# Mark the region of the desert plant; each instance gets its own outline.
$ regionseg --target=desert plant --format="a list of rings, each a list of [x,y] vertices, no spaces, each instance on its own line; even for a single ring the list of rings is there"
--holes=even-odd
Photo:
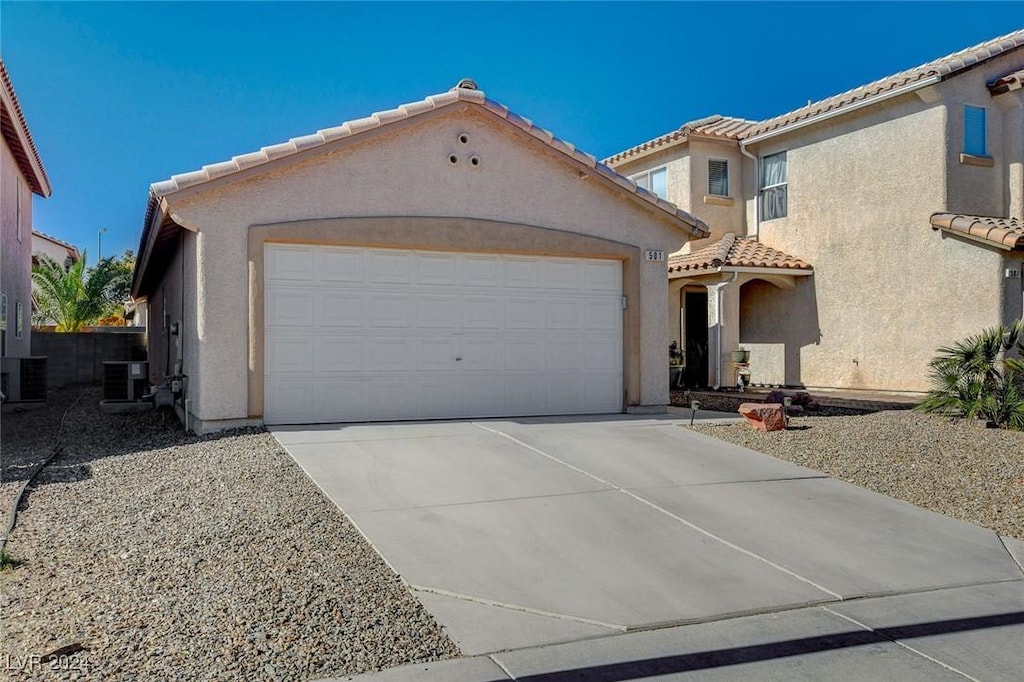
[[[124,287],[126,275],[109,259],[103,259],[93,268],[86,268],[86,253],[83,257],[66,268],[55,260],[44,254],[37,254],[37,261],[32,270],[34,314],[34,324],[54,324],[57,332],[72,332],[94,323],[121,304],[120,292]]]
[[[1024,352],[1024,320],[1018,320],[1007,326],[997,326],[957,341],[951,346],[938,349],[938,355],[929,363],[932,388],[916,409],[922,412],[937,412],[959,416],[969,419],[983,419],[997,427],[1024,431],[1024,362],[1020,357]]]

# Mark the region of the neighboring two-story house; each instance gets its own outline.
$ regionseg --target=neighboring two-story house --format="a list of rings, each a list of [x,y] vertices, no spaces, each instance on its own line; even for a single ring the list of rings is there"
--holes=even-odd
[[[1024,34],[1021,30],[765,121],[712,116],[610,157],[605,163],[704,221],[712,231],[710,238],[692,242],[668,259],[670,335],[685,353],[684,381],[693,386],[733,386],[742,367],[731,363],[730,351],[749,350],[749,380],[756,384],[905,391],[927,390],[927,364],[938,348],[984,328],[1020,318],[1024,307],[1021,272],[1024,259]]]
[[[81,254],[77,247],[54,236],[32,230],[32,255],[45,254],[58,263],[67,267],[81,259]]]
[[[32,252],[32,194],[47,197],[51,194],[50,185],[23,114],[5,65],[0,58],[0,129],[3,141],[0,163],[0,264],[0,357],[5,378],[20,374],[20,359],[30,356],[32,283],[31,278]]]

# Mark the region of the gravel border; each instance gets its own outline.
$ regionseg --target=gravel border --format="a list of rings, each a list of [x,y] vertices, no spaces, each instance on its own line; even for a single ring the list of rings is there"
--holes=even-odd
[[[98,410],[99,390],[92,388],[69,414],[63,454],[44,470],[22,507],[7,549],[21,565],[0,572],[0,660],[12,661],[79,643],[86,649],[60,660],[59,679],[137,680],[146,678],[295,680],[351,674],[461,655],[454,644],[344,515],[315,486],[269,433],[254,428],[202,437],[186,436],[172,413],[154,412],[131,416],[106,416]],[[41,412],[4,416],[5,466],[10,473],[48,449],[56,424]],[[37,664],[31,671],[6,670],[12,679],[28,679],[49,671]],[[46,411],[52,415],[67,398],[56,393]],[[15,443],[18,456],[7,468],[7,442]]]
[[[984,428],[938,416],[904,411],[890,411],[848,416],[791,418],[789,430],[770,433],[755,430],[745,424],[693,425],[693,430],[783,459],[924,508],[991,529],[1003,535],[1024,540],[1024,433]]]

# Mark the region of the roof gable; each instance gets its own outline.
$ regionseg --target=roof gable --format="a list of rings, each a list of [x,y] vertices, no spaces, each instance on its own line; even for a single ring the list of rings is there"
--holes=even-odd
[[[50,184],[30,131],[27,124],[4,61],[0,57],[0,128],[5,142],[10,149],[22,172],[28,180],[34,193],[44,197],[50,196],[51,192]]]
[[[717,114],[685,123],[678,129],[618,153],[605,159],[603,163],[613,165],[621,164],[627,161],[645,156],[656,151],[686,142],[692,137],[726,140],[738,140],[747,131],[756,126],[758,122]]]

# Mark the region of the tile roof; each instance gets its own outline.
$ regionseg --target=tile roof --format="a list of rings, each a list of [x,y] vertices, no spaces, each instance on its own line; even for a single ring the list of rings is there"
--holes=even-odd
[[[532,136],[562,155],[578,163],[631,195],[663,211],[676,220],[687,225],[690,232],[698,236],[707,236],[709,229],[704,222],[618,173],[591,155],[585,153],[499,103],[486,97],[473,81],[464,79],[448,91],[411,103],[299,137],[221,162],[205,166],[198,170],[173,176],[169,179],[151,184],[133,283],[133,293],[137,293],[142,271],[148,266],[149,248],[153,229],[162,230],[162,225],[153,226],[161,200],[169,194],[272,162],[293,155],[454,105],[478,106]]]
[[[32,235],[42,238],[69,250],[69,251],[74,253],[76,258],[79,256],[79,251],[77,247],[69,243],[51,235],[32,229]]]
[[[1024,69],[1020,69],[996,79],[988,83],[987,86],[993,96],[999,94],[1013,90],[1020,89],[1024,84]]]
[[[668,264],[668,273],[713,271],[719,268],[734,268],[738,267],[784,269],[800,271],[813,271],[812,265],[755,240],[736,236],[734,233],[726,233],[721,240],[687,254],[676,254],[669,257]]]
[[[944,230],[994,245],[1007,250],[1018,249],[1024,249],[1024,222],[1016,218],[1005,218],[981,216],[961,215],[949,213],[936,213],[931,216],[930,222],[933,229]]]
[[[1024,28],[901,72],[764,121],[744,134],[744,138],[752,138],[781,128],[884,95],[905,86],[909,86],[935,77],[942,80],[983,62],[1024,46]]]
[[[2,135],[23,173],[29,181],[34,193],[44,197],[50,196],[51,192],[50,184],[16,94],[4,61],[0,57],[0,88],[2,92],[0,99],[0,128]]]
[[[162,196],[307,150],[429,112],[460,103],[468,103],[479,106],[507,121],[564,155],[569,157],[611,181],[623,189],[638,196],[702,232],[707,234],[707,226],[700,220],[613,170],[590,155],[576,149],[574,145],[560,139],[531,121],[512,112],[506,107],[486,97],[483,91],[478,90],[475,83],[464,78],[458,85],[445,93],[429,96],[425,100],[401,105],[394,109],[381,112],[278,144],[262,148],[257,152],[236,156],[227,161],[204,166],[198,170],[173,176],[167,180],[152,184],[150,190],[151,196]]]
[[[680,128],[604,159],[603,163],[611,165],[623,162],[633,157],[640,156],[666,146],[689,139],[689,137],[702,137],[732,140],[736,140],[747,131],[757,125],[757,122],[739,118],[724,116],[718,114],[684,123]]]

